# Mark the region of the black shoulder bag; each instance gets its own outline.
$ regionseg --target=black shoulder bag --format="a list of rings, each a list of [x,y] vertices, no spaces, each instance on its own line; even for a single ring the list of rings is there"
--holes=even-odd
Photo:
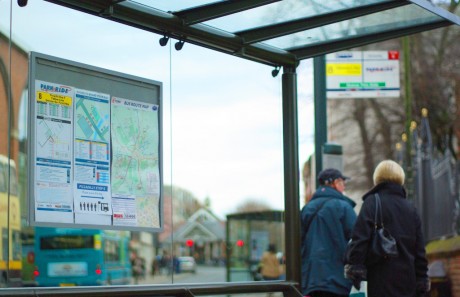
[[[393,258],[398,256],[398,252],[396,240],[394,238],[387,229],[384,228],[382,212],[381,201],[378,193],[375,193],[375,202],[376,206],[375,210],[374,229],[369,247],[367,259],[367,264],[373,264],[383,259],[389,258]],[[378,216],[380,216],[380,221],[378,220]]]

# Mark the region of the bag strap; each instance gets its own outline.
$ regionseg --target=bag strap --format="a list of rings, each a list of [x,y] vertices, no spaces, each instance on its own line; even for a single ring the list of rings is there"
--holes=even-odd
[[[380,228],[382,228],[384,227],[383,220],[381,202],[380,197],[378,193],[376,193],[374,194],[375,198],[375,202],[376,206],[375,214],[374,225],[375,229],[378,229],[379,225],[378,218],[378,213],[380,216]]]
[[[326,198],[325,201],[323,201],[315,211],[311,217],[310,217],[305,226],[304,230],[305,230],[304,234],[306,234],[307,233],[311,223],[316,216],[319,211],[324,205],[326,203],[331,200],[333,199],[329,198]]]

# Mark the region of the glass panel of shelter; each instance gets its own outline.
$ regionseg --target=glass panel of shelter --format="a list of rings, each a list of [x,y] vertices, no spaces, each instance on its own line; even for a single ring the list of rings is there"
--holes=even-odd
[[[245,11],[206,22],[204,23],[229,32],[235,32],[263,26],[271,25],[303,18],[310,17],[321,14],[339,11],[345,9],[376,3],[385,2],[381,0],[344,0],[322,1],[312,0],[306,1],[284,0]]]
[[[249,200],[247,193],[270,201],[270,208],[283,209],[283,179],[281,95],[281,77],[271,78],[269,67],[187,44],[179,51],[175,51],[171,40],[164,48],[158,44],[161,36],[75,11],[43,1],[31,1],[25,8],[11,7],[12,1],[0,2],[0,29],[3,34],[0,41],[13,51],[1,51],[3,81],[8,85],[0,95],[0,150],[17,173],[9,175],[17,180],[18,191],[11,191],[0,198],[3,204],[8,198],[11,206],[20,205],[21,229],[2,227],[2,255],[9,254],[11,261],[4,261],[3,285],[17,285],[12,282],[20,280],[25,285],[77,285],[77,283],[65,278],[54,283],[45,281],[55,280],[69,268],[83,274],[89,266],[81,261],[66,267],[56,262],[44,264],[53,271],[35,270],[36,263],[34,258],[41,243],[37,239],[33,245],[36,228],[27,228],[27,163],[31,159],[26,147],[26,120],[27,56],[29,51],[37,51],[67,59],[163,82],[164,144],[164,185],[175,185],[164,188],[164,231],[160,233],[138,232],[123,234],[114,245],[114,233],[92,234],[94,245],[99,244],[112,255],[114,247],[130,260],[119,277],[122,283],[163,283],[194,282],[200,280],[221,282],[225,280],[225,264],[230,246],[221,238],[223,231],[213,227],[224,224],[223,214],[239,211],[236,206]],[[285,48],[367,33],[376,33],[386,28],[399,28],[440,19],[421,9],[410,5],[385,12],[345,21],[271,40],[267,43]],[[287,9],[299,1],[283,1],[210,21],[205,23],[231,32],[366,4],[379,3],[384,1],[350,1],[311,2],[291,14],[277,13],[282,8]],[[203,1],[137,1],[167,11],[175,11],[209,3]],[[252,241],[249,230],[253,228],[260,235],[266,225],[257,222],[247,227],[239,226],[231,227],[232,240],[236,245],[241,235]],[[284,244],[284,229],[269,225],[268,242],[275,238]],[[21,261],[18,261],[18,232],[22,232]],[[251,254],[242,250],[237,267]],[[94,268],[94,273],[103,274],[107,266]],[[114,277],[104,281],[97,284],[116,284]],[[272,170],[274,178],[267,178],[261,172]],[[178,257],[188,257],[182,265]],[[7,105],[12,106],[13,112],[9,115]],[[250,228],[245,231],[237,232],[239,228]],[[251,191],[240,191],[247,186]],[[14,21],[11,26],[10,10]],[[6,121],[10,115],[11,125]],[[104,244],[105,237],[111,240]],[[198,277],[194,277],[193,266]]]
[[[90,236],[94,246],[100,246],[100,251],[108,253],[101,258],[114,263],[114,248],[125,261],[119,274],[90,285],[113,284],[162,284],[199,281],[216,282],[226,281],[225,267],[226,257],[224,214],[237,211],[236,198],[244,198],[238,203],[244,203],[247,197],[237,189],[244,186],[252,187],[253,196],[265,198],[268,183],[272,185],[270,207],[283,208],[281,92],[280,76],[272,78],[270,67],[187,44],[182,51],[176,51],[171,40],[164,48],[159,45],[160,36],[42,1],[29,3],[26,7],[18,8],[15,2],[12,12],[14,22],[11,27],[9,22],[10,2],[0,2],[1,13],[0,27],[3,34],[2,43],[13,42],[11,55],[2,51],[2,62],[8,71],[1,71],[2,75],[8,75],[10,68],[14,79],[3,77],[3,81],[12,82],[13,127],[8,128],[7,122],[0,126],[1,155],[8,155],[6,144],[10,135],[12,160],[14,160],[17,181],[11,192],[20,206],[20,228],[7,232],[2,226],[3,242],[12,241],[8,249],[2,249],[2,254],[11,253],[10,270],[4,273],[5,286],[54,286],[81,285],[77,280],[59,276],[70,269],[78,274],[84,271],[104,275],[109,266],[96,266],[92,269],[89,263],[70,261],[72,265],[65,267],[55,261],[39,262],[36,257],[41,246],[37,233],[51,238],[49,229],[28,226],[28,180],[27,163],[32,161],[27,148],[27,123],[28,55],[30,51],[36,51],[57,57],[163,82],[164,144],[164,231],[160,233],[142,232],[123,233],[117,237],[109,230],[84,229],[85,236]],[[180,266],[178,257],[194,257],[197,267],[195,275],[187,266]],[[84,235],[72,234],[79,229],[59,230],[66,235],[61,240],[72,238],[73,243]],[[188,224],[194,232],[184,233],[181,241],[177,241],[175,232],[184,231],[180,227]],[[265,170],[274,170],[275,182],[261,175]],[[0,109],[0,118],[6,121],[8,114],[6,107]],[[1,94],[1,104],[8,102],[7,91]],[[281,230],[276,229],[269,238],[283,238],[276,234]],[[259,146],[266,147],[264,151],[257,150]],[[217,231],[213,224],[223,227]],[[211,204],[205,203],[206,198],[210,198]],[[167,187],[173,183],[177,188]],[[191,185],[198,182],[198,188]]]
[[[291,0],[283,0],[268,4],[241,12],[204,22],[205,24],[230,32],[234,32],[253,28],[261,26],[269,25],[315,15],[337,11],[348,8],[377,3],[385,2],[385,0],[335,0],[326,2],[314,0],[305,1]],[[192,8],[216,2],[217,1],[205,1],[201,0],[191,1],[184,1],[176,0],[172,1],[142,0],[136,0],[135,2],[167,12],[175,12]]]
[[[13,231],[9,224],[9,218],[8,205],[10,197],[8,182],[11,178],[9,167],[14,163],[10,149],[10,145],[12,130],[9,124],[9,108],[11,105],[11,96],[10,87],[11,77],[10,72],[12,63],[12,59],[8,49],[12,46],[9,36],[11,31],[11,16],[9,13],[11,6],[10,2],[1,1],[0,4],[0,287],[6,287],[9,281],[8,276],[15,275],[18,270],[9,266],[13,263],[14,245],[13,238],[9,239]]]
[[[371,34],[394,29],[400,29],[425,23],[441,20],[441,18],[423,9],[416,5],[413,4],[391,9],[377,13],[372,14],[316,28],[265,41],[266,43],[270,45],[287,49],[294,47],[312,45],[327,41],[332,41],[349,37],[359,36],[365,34]]]

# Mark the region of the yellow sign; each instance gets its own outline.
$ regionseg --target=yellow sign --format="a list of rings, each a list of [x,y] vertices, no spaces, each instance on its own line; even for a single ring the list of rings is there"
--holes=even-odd
[[[37,101],[39,102],[56,104],[68,106],[71,106],[72,102],[72,98],[70,96],[66,96],[57,94],[53,94],[41,91],[37,91]]]
[[[358,76],[362,75],[362,65],[359,63],[327,63],[326,66],[326,75],[329,76],[351,76],[355,75]]]
[[[9,260],[8,268],[6,262],[3,258],[0,262],[0,270],[5,270],[9,269],[14,270],[21,270],[22,268],[22,264],[20,260]],[[12,258],[12,256],[10,253],[10,258]]]

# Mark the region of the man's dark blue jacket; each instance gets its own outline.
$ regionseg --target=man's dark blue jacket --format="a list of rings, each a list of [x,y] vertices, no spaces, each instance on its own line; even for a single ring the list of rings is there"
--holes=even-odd
[[[344,265],[345,251],[357,216],[353,209],[356,204],[349,198],[332,188],[327,186],[320,186],[316,191],[309,202],[303,207],[301,214],[302,232],[301,250],[302,262],[302,294],[307,295],[313,291],[322,291],[329,292],[340,295],[348,295],[351,288],[351,282],[344,278]],[[319,211],[311,223],[306,233],[305,227],[306,223],[320,205],[326,199],[328,200]]]

